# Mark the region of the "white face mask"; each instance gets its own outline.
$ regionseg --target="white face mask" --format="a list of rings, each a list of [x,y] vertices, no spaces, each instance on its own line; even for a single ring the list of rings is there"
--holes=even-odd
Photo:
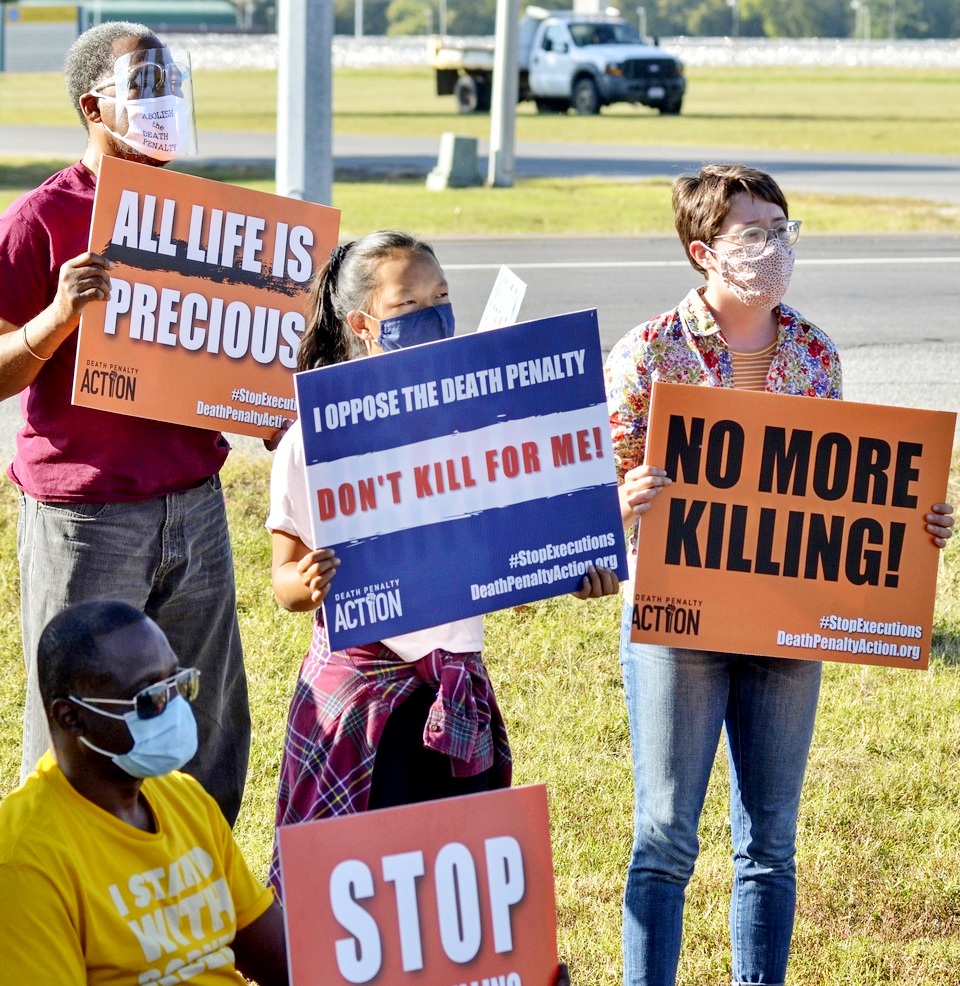
[[[139,99],[125,99],[124,106],[128,122],[126,135],[122,135],[108,128],[109,132],[137,152],[154,160],[166,162],[171,161],[185,150],[190,140],[190,122],[186,100],[180,96],[170,94],[156,97]],[[117,103],[116,97],[97,94],[102,99]]]
[[[789,286],[795,262],[794,251],[775,236],[770,238],[759,253],[751,254],[743,247],[727,250],[707,249],[717,258],[720,276],[731,291],[744,305],[771,310],[781,302]]]
[[[136,778],[157,777],[181,768],[195,755],[198,745],[198,734],[196,720],[190,705],[181,695],[175,695],[167,704],[162,713],[149,719],[141,719],[135,710],[119,716],[99,709],[71,695],[71,700],[89,711],[125,722],[133,740],[133,746],[125,753],[114,753],[96,746],[83,735],[79,741],[96,752],[110,759],[125,772]]]

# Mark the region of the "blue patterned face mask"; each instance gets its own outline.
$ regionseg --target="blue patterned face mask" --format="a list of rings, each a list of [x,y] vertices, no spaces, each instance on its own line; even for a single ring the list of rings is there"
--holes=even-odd
[[[383,351],[391,351],[452,337],[455,330],[455,323],[452,305],[448,303],[432,306],[398,316],[379,320],[380,330],[378,344]]]
[[[143,720],[135,710],[119,716],[99,709],[82,700],[71,696],[71,700],[92,712],[124,721],[133,739],[133,746],[127,753],[119,754],[101,749],[82,736],[79,740],[92,750],[110,758],[118,766],[133,777],[140,778],[161,776],[184,766],[196,753],[198,742],[197,725],[189,702],[179,694],[170,699],[161,714]]]

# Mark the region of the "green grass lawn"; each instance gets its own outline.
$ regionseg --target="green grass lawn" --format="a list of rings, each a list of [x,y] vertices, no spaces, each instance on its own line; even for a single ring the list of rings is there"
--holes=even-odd
[[[608,107],[597,117],[538,115],[529,102],[518,106],[517,133],[518,140],[624,143],[652,146],[726,147],[893,153],[960,154],[960,102],[955,98],[960,75],[956,70],[786,67],[728,68],[691,68],[683,113],[675,118],[624,104]],[[487,138],[491,129],[489,115],[457,115],[452,97],[436,97],[432,75],[427,69],[399,68],[370,70],[338,69],[334,74],[335,127],[338,133],[438,137],[445,130]],[[198,126],[201,134],[222,130],[274,131],[276,119],[276,73],[267,71],[197,71],[195,81]],[[56,72],[0,75],[0,123],[24,123],[23,107],[30,106],[30,123],[74,126],[77,118],[67,103],[62,79]]]
[[[792,986],[954,986],[960,979],[960,541],[955,539],[940,562],[933,657],[928,672],[828,664],[801,817],[799,910],[790,980]],[[515,749],[515,783],[545,782],[549,788],[558,900],[560,947],[581,986],[616,986],[620,978],[619,939],[620,904],[631,836],[632,800],[628,733],[617,659],[618,599],[585,603],[566,597],[487,616],[487,658]],[[286,707],[309,636],[309,617],[284,612],[273,602],[269,581],[269,538],[262,525],[268,503],[268,457],[233,454],[224,473],[237,570],[239,613],[250,683],[254,736],[246,795],[236,834],[257,873],[266,873]],[[717,985],[730,979],[726,925],[730,875],[726,760],[721,750],[701,826],[702,855],[689,894],[680,982]],[[6,482],[0,488],[0,795],[16,783],[24,680],[19,635],[15,549],[16,491]],[[960,500],[960,455],[952,471],[951,499]]]

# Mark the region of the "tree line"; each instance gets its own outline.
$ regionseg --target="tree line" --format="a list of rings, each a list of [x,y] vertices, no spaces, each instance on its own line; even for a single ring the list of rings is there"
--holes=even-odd
[[[644,28],[649,36],[727,36],[789,38],[960,38],[960,0],[609,0],[630,21]],[[420,35],[440,32],[442,26],[449,35],[491,35],[494,31],[496,0],[362,0],[364,35]],[[354,35],[357,0],[334,0],[336,34]],[[276,0],[255,0],[255,22],[260,26],[274,29]],[[570,0],[554,4],[541,0],[538,5],[552,9],[570,9]],[[239,5],[249,8],[249,0],[234,0]]]

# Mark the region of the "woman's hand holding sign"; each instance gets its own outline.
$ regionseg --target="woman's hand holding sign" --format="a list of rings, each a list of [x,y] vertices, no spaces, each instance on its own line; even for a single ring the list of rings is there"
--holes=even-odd
[[[315,607],[320,605],[329,591],[329,584],[336,572],[336,568],[340,565],[340,561],[331,549],[316,549],[305,555],[297,564],[297,571],[311,602]]]
[[[638,516],[649,510],[653,500],[665,487],[673,483],[665,469],[644,464],[626,472],[619,488],[621,512],[625,528],[633,527]]]
[[[602,596],[616,594],[619,588],[619,580],[615,571],[605,567],[595,567],[593,563],[588,563],[587,572],[583,577],[580,589],[570,594],[580,599],[597,598]]]
[[[944,548],[952,534],[952,530],[955,520],[952,515],[954,511],[953,505],[944,503],[937,503],[932,506],[931,513],[926,515],[926,529],[933,537],[934,542],[940,549]]]

